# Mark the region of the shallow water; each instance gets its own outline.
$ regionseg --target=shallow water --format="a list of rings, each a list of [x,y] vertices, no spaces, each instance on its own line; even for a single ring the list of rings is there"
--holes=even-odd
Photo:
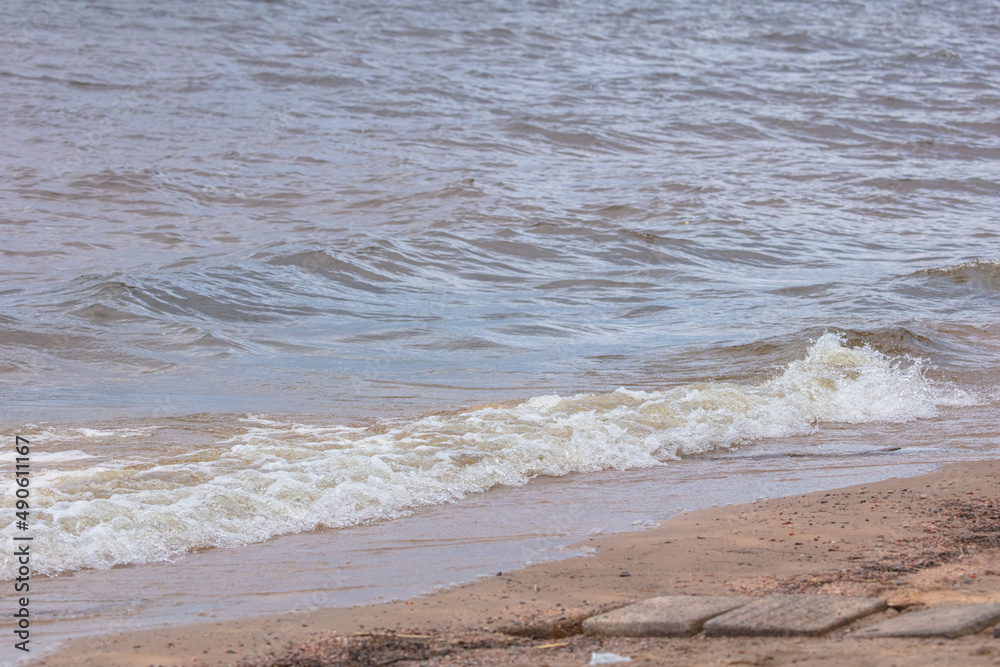
[[[446,8],[414,3],[229,2],[41,4],[10,8],[0,44],[2,207],[0,211],[0,426],[32,440],[34,568],[60,578],[40,580],[53,637],[80,630],[65,618],[110,618],[114,605],[94,593],[135,578],[152,583],[141,617],[155,623],[230,609],[281,610],[302,606],[292,594],[171,607],[170,567],[202,569],[221,581],[242,560],[274,564],[308,543],[330,560],[306,567],[295,591],[316,592],[326,605],[404,595],[556,553],[594,527],[570,522],[558,531],[517,527],[556,506],[596,505],[602,531],[659,521],[672,511],[924,470],[950,460],[994,456],[1000,328],[1000,231],[995,163],[1000,153],[1000,10],[994,2],[760,3],[718,0],[691,7],[639,0],[512,3],[498,0]],[[379,555],[418,532],[431,542],[413,562],[470,559],[468,567],[411,573],[370,589],[393,567]],[[480,554],[461,540],[497,508],[519,520],[490,530]],[[337,587],[323,584],[336,543],[360,550]],[[654,488],[668,500],[635,507]]]

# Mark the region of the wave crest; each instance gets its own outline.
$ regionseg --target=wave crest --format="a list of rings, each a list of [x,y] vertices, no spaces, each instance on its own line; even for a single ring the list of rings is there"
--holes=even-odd
[[[804,434],[829,423],[901,422],[933,416],[942,406],[974,404],[978,398],[954,386],[928,380],[918,359],[888,356],[868,346],[849,347],[843,335],[826,333],[813,343],[804,357],[790,362],[778,375],[758,384],[700,382],[662,390],[538,396],[512,406],[485,406],[459,413],[382,423],[372,427],[320,426],[252,416],[242,418],[240,431],[216,445],[183,454],[127,462],[81,459],[75,470],[68,461],[32,476],[36,491],[33,526],[38,552],[33,563],[40,574],[168,559],[198,548],[237,546],[323,526],[338,527],[401,516],[414,507],[444,503],[500,485],[520,485],[538,475],[655,466],[679,457],[775,438]],[[5,554],[0,573],[11,579],[17,565]],[[32,436],[44,449],[46,437]],[[14,534],[13,522],[2,530]]]

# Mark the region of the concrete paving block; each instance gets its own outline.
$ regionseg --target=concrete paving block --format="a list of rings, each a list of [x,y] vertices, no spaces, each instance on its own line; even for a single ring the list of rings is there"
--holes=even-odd
[[[583,622],[583,632],[592,635],[640,637],[645,636],[689,636],[698,633],[706,620],[737,608],[749,602],[747,598],[710,596],[664,596],[650,599],[590,618]]]
[[[1000,603],[986,603],[934,608],[903,614],[858,631],[854,636],[859,637],[935,637],[952,638],[979,632],[1000,620]]]
[[[775,595],[756,601],[706,622],[704,628],[706,636],[812,636],[819,635],[846,624],[856,619],[886,609],[886,600],[879,598],[809,595]]]

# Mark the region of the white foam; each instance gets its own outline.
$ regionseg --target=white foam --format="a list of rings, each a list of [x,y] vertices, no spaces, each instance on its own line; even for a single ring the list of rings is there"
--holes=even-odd
[[[65,451],[54,451],[50,452],[40,451],[32,452],[30,459],[32,464],[43,463],[41,464],[59,463],[84,459],[91,459],[96,458],[95,455],[79,450],[67,450]]]
[[[196,548],[237,546],[292,532],[401,516],[414,507],[452,501],[500,484],[519,485],[536,476],[659,465],[680,456],[772,438],[803,434],[829,423],[899,422],[933,416],[941,406],[974,404],[978,398],[955,387],[927,380],[918,361],[889,358],[867,347],[848,349],[840,337],[828,333],[814,343],[805,358],[790,363],[781,374],[757,386],[708,381],[660,391],[618,390],[610,393],[535,397],[512,407],[486,407],[459,414],[381,424],[377,429],[293,423],[257,415],[246,417],[239,433],[226,440],[227,447],[212,447],[167,459],[45,469],[33,479],[32,531],[35,538],[34,569],[40,573],[169,559]],[[0,573],[11,579],[15,564],[5,553]],[[3,505],[11,508],[14,498],[6,493]],[[16,531],[11,523],[3,529],[9,536]]]
[[[96,439],[113,439],[117,440],[148,436],[156,431],[156,427],[138,427],[113,429],[107,428],[66,427],[29,424],[25,426],[26,432],[31,432],[31,444],[37,444],[58,443],[83,440],[92,441]]]

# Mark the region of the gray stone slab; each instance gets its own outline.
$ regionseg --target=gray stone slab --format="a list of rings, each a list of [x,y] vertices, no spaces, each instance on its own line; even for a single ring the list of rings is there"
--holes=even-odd
[[[775,595],[754,602],[706,622],[704,628],[706,636],[812,636],[819,635],[846,624],[856,619],[886,609],[885,599],[837,596],[799,595]]]
[[[645,636],[677,637],[694,635],[700,631],[704,621],[749,603],[749,598],[706,596],[665,596],[650,599],[590,618],[583,622],[583,632],[592,635],[640,637]]]
[[[979,632],[1000,620],[1000,603],[986,603],[934,608],[902,614],[857,632],[854,636],[861,637],[937,637],[952,638]]]

